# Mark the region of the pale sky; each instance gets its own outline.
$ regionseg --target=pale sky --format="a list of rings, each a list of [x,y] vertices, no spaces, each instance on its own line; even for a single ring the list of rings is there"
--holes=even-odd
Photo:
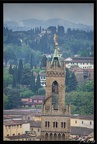
[[[7,20],[15,21],[19,21],[21,20],[33,18],[43,20],[55,18],[67,20],[76,23],[80,23],[93,26],[94,24],[94,4],[92,3],[46,3],[48,4],[44,3],[4,3],[3,8],[3,17],[4,21]]]

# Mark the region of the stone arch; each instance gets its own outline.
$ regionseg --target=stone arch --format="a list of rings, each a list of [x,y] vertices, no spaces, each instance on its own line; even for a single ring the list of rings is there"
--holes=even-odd
[[[45,136],[45,140],[48,140],[48,133],[46,133]]]
[[[54,133],[54,140],[57,140],[57,135],[58,134]]]
[[[52,93],[57,94],[58,94],[58,82],[56,81],[55,80],[52,84]]]
[[[50,134],[49,137],[50,135],[50,140],[52,140],[53,134],[51,132]]]
[[[59,132],[58,137],[59,142],[61,139],[61,134]]]
[[[64,142],[65,138],[65,134],[62,134],[62,139]]]
[[[56,81],[55,80],[52,84],[52,97],[53,95],[52,100],[53,108],[56,109],[58,109],[58,82]]]

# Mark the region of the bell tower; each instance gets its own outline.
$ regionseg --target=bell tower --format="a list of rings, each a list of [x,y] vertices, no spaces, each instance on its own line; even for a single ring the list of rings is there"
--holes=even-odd
[[[52,60],[47,62],[46,71],[46,98],[44,102],[42,111],[41,120],[41,134],[42,140],[47,141],[67,141],[69,140],[70,132],[70,107],[69,105],[65,105],[65,78],[66,74],[65,67],[65,63],[61,61],[61,59],[58,53],[58,44],[56,40],[57,36],[55,34],[54,36],[54,40],[56,48],[55,49]]]

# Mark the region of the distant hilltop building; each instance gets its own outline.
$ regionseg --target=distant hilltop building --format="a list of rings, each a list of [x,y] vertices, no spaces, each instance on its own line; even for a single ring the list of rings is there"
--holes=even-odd
[[[66,62],[66,67],[69,68],[73,67],[71,66],[76,66],[82,69],[94,69],[94,58],[92,57],[81,57],[75,56],[77,57],[70,58],[70,57],[64,60],[65,64]]]
[[[64,85],[66,75],[65,70],[65,63],[61,61],[60,57],[58,53],[58,44],[55,36],[55,42],[56,48],[53,55],[52,60],[49,62],[47,62],[46,71],[46,98],[43,104],[43,107],[41,117],[41,139],[44,141],[68,141],[70,136],[70,106],[65,104],[65,83]]]

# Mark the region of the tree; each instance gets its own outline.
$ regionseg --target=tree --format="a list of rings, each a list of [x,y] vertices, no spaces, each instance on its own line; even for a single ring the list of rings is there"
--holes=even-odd
[[[66,94],[66,103],[71,105],[71,113],[74,114],[81,114],[84,115],[82,114],[87,115],[94,114],[94,93],[92,92],[85,92],[81,91],[77,92],[78,91],[73,91],[71,92]]]
[[[77,88],[78,82],[74,73],[74,71],[71,75],[70,80],[70,85],[69,83],[70,87],[70,91],[76,90]]]
[[[43,88],[39,88],[38,90],[38,94],[41,95],[45,95],[45,89]]]
[[[35,76],[33,75],[33,71],[31,74],[30,85],[30,90],[34,92],[36,91],[35,80]]]
[[[13,74],[13,71],[11,63],[9,69],[9,74]]]
[[[47,57],[44,55],[43,54],[41,61],[41,67],[46,67]]]
[[[14,67],[13,72],[13,76],[12,87],[15,88],[17,83],[17,67]]]
[[[7,74],[5,75],[4,73],[4,81],[3,79],[4,84],[3,82],[4,87],[8,87],[8,85],[12,84],[12,75],[11,74]]]
[[[66,68],[66,78],[65,83],[66,87],[66,91],[67,93],[70,89],[70,72],[68,68]]]
[[[3,95],[3,108],[6,109],[7,107],[8,101],[8,97],[7,94],[6,96],[4,92]]]
[[[40,80],[40,76],[38,72],[38,74],[36,84],[36,88],[37,92],[38,90],[41,86]]]
[[[24,85],[30,85],[31,73],[30,69],[26,68],[23,70],[22,80],[21,78],[21,84]]]
[[[33,54],[31,53],[30,65],[30,69],[33,69]]]
[[[17,108],[21,106],[21,101],[20,94],[19,90],[15,89],[6,89],[5,95],[7,95],[8,99],[6,105],[6,109],[10,109]]]
[[[22,79],[23,73],[23,64],[22,59],[19,60],[18,73],[18,83],[20,84]]]

